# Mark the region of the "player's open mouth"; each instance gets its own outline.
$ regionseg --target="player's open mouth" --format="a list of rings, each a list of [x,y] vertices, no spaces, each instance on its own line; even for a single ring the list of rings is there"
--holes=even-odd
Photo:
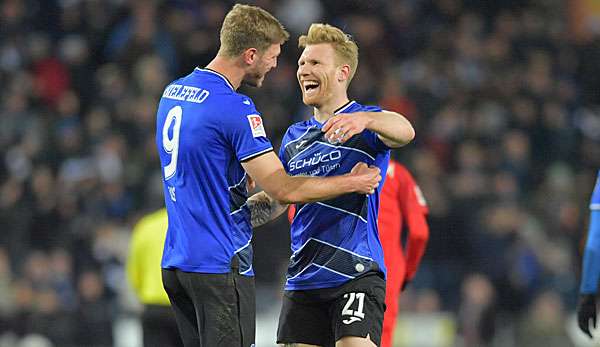
[[[311,95],[315,94],[318,90],[320,85],[319,82],[315,81],[303,81],[302,86],[303,84],[304,91],[306,95]]]

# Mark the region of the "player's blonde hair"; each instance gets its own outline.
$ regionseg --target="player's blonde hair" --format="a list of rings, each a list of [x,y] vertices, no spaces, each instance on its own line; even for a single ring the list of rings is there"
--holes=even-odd
[[[313,23],[310,27],[307,34],[299,37],[298,44],[299,48],[304,48],[308,45],[324,43],[331,44],[335,52],[338,63],[348,64],[350,68],[350,72],[348,80],[348,84],[350,83],[357,69],[358,63],[358,47],[351,37],[340,29],[329,24]]]
[[[225,56],[231,58],[238,56],[247,49],[251,48],[255,48],[262,53],[273,44],[277,44],[285,42],[289,38],[289,34],[284,27],[273,15],[259,7],[255,6],[236,4],[226,15],[220,31],[220,44],[219,55]]]

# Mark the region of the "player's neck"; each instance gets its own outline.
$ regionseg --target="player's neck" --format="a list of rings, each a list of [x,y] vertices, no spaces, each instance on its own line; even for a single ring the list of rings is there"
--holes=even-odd
[[[225,58],[217,55],[206,67],[207,68],[215,71],[225,76],[233,86],[237,90],[240,86],[243,79],[245,73],[243,69],[237,65],[235,61],[230,59]]]
[[[331,98],[329,101],[320,106],[314,108],[314,116],[317,121],[321,123],[325,123],[329,118],[333,117],[335,111],[342,107],[349,102],[348,95],[345,93],[335,97]]]

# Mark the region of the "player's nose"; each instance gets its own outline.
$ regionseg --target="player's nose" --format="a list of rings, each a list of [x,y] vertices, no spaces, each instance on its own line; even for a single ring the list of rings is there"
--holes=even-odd
[[[298,68],[298,76],[303,77],[307,76],[309,74],[306,65],[308,64],[303,64],[305,65],[300,65]]]

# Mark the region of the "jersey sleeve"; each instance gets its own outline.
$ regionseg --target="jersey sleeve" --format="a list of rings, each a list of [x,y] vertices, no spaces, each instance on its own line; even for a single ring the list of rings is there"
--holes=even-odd
[[[408,231],[405,255],[406,253],[406,280],[412,280],[417,271],[426,247],[429,237],[429,228],[425,217],[428,212],[426,201],[418,186],[409,171],[400,165],[396,164],[399,182],[398,201],[400,202],[401,212],[406,223]]]
[[[594,189],[592,195],[590,203],[590,209],[593,210],[600,210],[600,172],[599,170],[598,174]]]
[[[225,135],[235,151],[237,159],[241,162],[249,160],[264,153],[273,150],[272,144],[266,136],[262,118],[252,102],[249,98],[239,98],[239,105],[231,105],[231,115],[223,116],[222,124]]]
[[[362,133],[368,143],[374,148],[379,151],[385,151],[391,149],[379,138],[378,134],[370,130],[366,130]],[[361,111],[366,112],[382,112],[383,110],[378,106],[363,106]]]
[[[590,218],[587,239],[583,259],[583,264],[580,289],[580,293],[585,294],[590,294],[597,293],[598,283],[600,279],[600,170],[592,195],[590,203]]]

